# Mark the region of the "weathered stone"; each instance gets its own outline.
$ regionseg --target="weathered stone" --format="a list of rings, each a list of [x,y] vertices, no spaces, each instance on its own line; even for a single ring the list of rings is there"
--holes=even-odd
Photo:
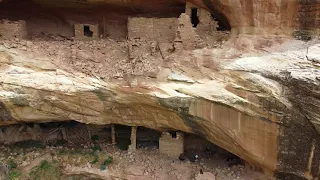
[[[166,43],[174,38],[174,46],[170,48],[172,44],[161,44],[161,32],[154,28],[155,24],[168,30],[170,26],[152,19],[153,29],[142,29],[145,34],[138,34],[136,39],[117,44],[111,40],[93,41],[77,44],[73,38],[69,41],[59,37],[54,37],[58,42],[37,42],[27,45],[26,51],[21,51],[21,47],[25,47],[25,43],[18,38],[11,41],[2,41],[0,47],[0,126],[30,122],[55,122],[73,120],[88,124],[120,124],[132,126],[143,126],[161,131],[173,130],[196,134],[202,136],[221,147],[237,155],[251,164],[259,166],[264,170],[273,172],[281,179],[293,179],[298,178],[315,179],[319,173],[319,134],[320,130],[319,99],[319,87],[318,44],[311,46],[301,41],[292,41],[290,36],[312,43],[318,43],[319,28],[319,1],[280,1],[276,0],[260,1],[235,1],[213,0],[209,1],[191,0],[199,9],[199,28],[194,28],[190,22],[189,11],[177,18],[176,30],[164,33],[169,36],[162,39]],[[210,49],[201,34],[203,30],[210,31],[217,28],[215,22],[210,20],[210,13],[231,26],[231,39],[219,48]],[[130,2],[130,7],[136,12],[145,12],[163,7],[174,1],[150,1],[142,3]],[[1,129],[0,138],[12,142],[23,139],[17,135],[28,126],[10,127],[7,131]],[[184,77],[191,77],[192,83],[166,81],[170,72],[178,72]],[[145,78],[149,72],[157,72],[160,69],[156,79]],[[115,0],[108,3],[121,6],[129,3]],[[142,35],[149,35],[151,39],[144,40]],[[86,6],[94,2],[83,2]],[[24,138],[38,138],[31,135]],[[38,131],[29,130],[33,135]]]
[[[23,39],[27,37],[27,26],[26,22],[21,20],[19,21],[18,21],[0,20],[0,39],[2,38],[6,38],[11,39],[18,38]]]
[[[170,75],[169,73],[168,80],[175,81],[185,82],[189,83],[193,83],[196,82],[189,77],[182,74],[181,76],[181,74],[171,73]]]
[[[182,133],[177,132],[175,136],[173,136],[169,133],[165,132],[163,132],[159,140],[159,149],[160,153],[176,158],[179,157],[180,154],[184,153],[184,137]]]
[[[74,27],[75,33],[75,37],[78,39],[95,39],[99,38],[100,34],[99,33],[99,25],[95,24],[75,24]]]
[[[307,53],[307,59],[311,61],[316,63],[320,63],[320,45],[314,45],[316,46],[312,46],[308,48]]]
[[[144,168],[140,166],[130,166],[130,167],[126,169],[126,173],[130,175],[139,176],[143,176],[144,174]]]

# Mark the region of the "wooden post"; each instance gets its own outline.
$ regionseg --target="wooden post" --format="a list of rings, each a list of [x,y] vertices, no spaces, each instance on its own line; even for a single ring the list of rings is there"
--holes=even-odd
[[[131,139],[131,145],[129,147],[129,151],[135,151],[136,149],[136,140],[137,126],[132,126],[131,131],[131,136],[130,141]]]
[[[107,31],[106,28],[106,22],[104,14],[103,17],[103,38],[106,38]]]
[[[111,127],[111,132],[112,144],[115,145],[116,143],[115,129],[115,125],[112,124]]]
[[[91,139],[91,130],[89,125],[86,125],[87,130],[89,138],[90,141]]]

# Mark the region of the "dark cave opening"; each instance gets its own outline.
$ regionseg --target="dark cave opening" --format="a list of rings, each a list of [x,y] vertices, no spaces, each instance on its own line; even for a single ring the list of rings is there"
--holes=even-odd
[[[245,161],[236,155],[212,143],[204,138],[201,137],[193,134],[189,134],[185,133],[184,142],[184,154],[178,158],[187,158],[192,162],[201,161],[201,159],[211,160],[215,163],[221,163],[217,161],[225,162],[225,164],[229,167],[240,165],[242,166],[245,165]]]
[[[84,28],[84,36],[88,37],[92,37],[93,36],[93,32],[90,30],[90,26],[85,25]]]
[[[216,14],[211,14],[211,16],[214,20],[218,22],[218,25],[217,30],[220,31],[231,31],[231,26],[228,20],[223,14],[219,13],[214,13]]]
[[[163,132],[140,126],[112,125],[90,125],[81,123],[74,121],[67,121],[65,122],[53,122],[36,124],[32,123],[8,126],[0,128],[0,141],[2,149],[8,149],[10,153],[11,151],[27,153],[35,151],[44,152],[50,150],[54,150],[57,156],[87,156],[84,162],[94,164],[99,161],[98,157],[102,160],[112,153],[117,153],[117,157],[122,157],[127,154],[127,158],[133,154],[144,153],[147,157],[149,152],[153,154],[158,158],[164,158],[160,161],[167,160],[176,164],[188,164],[193,163],[193,165],[205,164],[206,168],[212,169],[217,168],[228,169],[228,171],[234,170],[245,169],[253,170],[255,169],[239,157],[199,136],[174,130],[169,130]],[[136,140],[136,145],[137,151],[133,152],[131,148],[132,142],[132,128],[137,127]],[[180,153],[174,156],[167,154],[163,149],[171,152],[174,151]],[[112,143],[112,131],[115,132],[116,143]],[[175,143],[182,143],[183,149],[176,149],[177,145]],[[200,167],[196,170],[200,173],[206,171]],[[167,141],[164,148],[163,141]],[[128,161],[128,159],[123,159],[123,161]]]
[[[192,8],[191,11],[191,22],[193,26],[194,27],[198,27],[196,26],[200,23],[198,15],[198,8]]]
[[[116,143],[112,144],[112,125],[93,125],[85,124],[74,121],[68,121],[64,122],[58,122],[42,123],[38,124],[32,123],[17,125],[6,126],[0,128],[0,143],[28,146],[43,144],[45,146],[62,146],[60,145],[71,147],[95,143],[105,143],[111,145],[115,145],[119,150],[128,150],[128,148],[131,143],[131,135],[132,127],[123,125],[114,125],[114,128]],[[160,139],[169,142],[169,146],[175,147],[173,143],[180,141],[184,145],[179,159],[184,161],[186,159],[192,162],[202,159],[218,158],[223,161],[227,162],[228,166],[239,165],[243,165],[244,161],[237,156],[219,147],[202,137],[191,134],[174,131],[168,131],[169,139],[163,138],[162,132],[144,127],[138,126],[136,135],[137,149],[147,149],[149,148],[162,150],[159,144]],[[183,138],[179,140],[181,134],[183,134]]]
[[[159,132],[155,130],[140,126],[137,129],[136,139],[137,143],[137,148],[154,148],[158,149],[159,147],[159,142],[160,132]],[[131,128],[130,126],[120,125],[115,125],[116,139],[116,145],[119,149],[124,150],[128,150],[128,148],[131,143],[130,136],[131,138]]]

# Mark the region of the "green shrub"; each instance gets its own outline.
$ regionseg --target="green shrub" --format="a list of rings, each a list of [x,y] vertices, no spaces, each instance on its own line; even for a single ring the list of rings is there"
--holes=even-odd
[[[95,164],[99,161],[99,157],[96,155],[94,155],[94,159],[91,163],[91,164]]]
[[[15,170],[11,171],[9,173],[9,180],[19,180],[19,178],[21,174],[21,173]]]
[[[100,169],[101,170],[106,170],[106,166],[107,167],[105,164],[101,164]]]
[[[41,161],[39,168],[45,170],[49,168],[50,166],[49,162],[45,160]]]
[[[101,148],[99,145],[96,144],[91,148],[93,152],[95,152],[102,149]]]
[[[13,170],[13,169],[17,168],[17,164],[12,160],[11,160],[8,162],[8,166],[9,170]]]
[[[101,164],[100,169],[102,170],[106,170],[106,168],[108,165],[112,164],[113,160],[114,159],[110,156]]]
[[[20,176],[21,175],[19,171],[15,170],[17,168],[17,164],[12,160],[11,159],[8,163],[9,176],[9,180],[18,180]]]
[[[29,172],[30,179],[35,180],[59,180],[60,178],[61,172],[58,164],[56,163],[58,162],[49,162],[45,160],[43,160],[39,165],[33,168],[32,169],[30,173]]]

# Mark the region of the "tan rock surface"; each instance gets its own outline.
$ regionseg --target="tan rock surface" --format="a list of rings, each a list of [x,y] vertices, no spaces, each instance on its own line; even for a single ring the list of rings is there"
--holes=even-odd
[[[141,80],[136,87],[129,87],[118,82],[105,81],[74,71],[65,71],[51,63],[44,64],[41,57],[30,59],[17,50],[1,48],[1,60],[3,64],[0,75],[1,83],[0,99],[1,103],[1,125],[25,122],[40,122],[74,120],[84,123],[97,124],[122,124],[136,126],[143,126],[159,130],[168,129],[173,129],[200,134],[216,144],[238,155],[251,163],[258,165],[266,170],[274,171],[280,168],[279,162],[285,152],[280,150],[292,146],[279,143],[284,139],[295,146],[311,147],[312,143],[318,145],[319,132],[308,130],[312,138],[304,144],[297,144],[286,135],[298,133],[292,131],[285,126],[301,127],[300,123],[309,128],[318,127],[319,117],[316,103],[318,103],[317,92],[310,89],[303,89],[309,86],[319,87],[319,70],[305,57],[306,49],[295,51],[287,51],[257,56],[245,57],[220,63],[221,70],[213,72],[215,79],[210,80],[205,77],[201,79],[194,79],[198,82],[193,83]],[[193,55],[200,62],[203,51],[196,50]],[[313,101],[305,101],[305,98],[294,98],[297,92]],[[308,115],[308,119],[301,121],[294,117],[303,117],[303,113]],[[304,154],[303,151],[297,150],[294,156]],[[295,81],[304,86],[296,89]],[[296,112],[296,106],[301,106],[300,111]],[[192,77],[187,71],[184,75]],[[289,70],[291,76],[286,75]],[[309,94],[302,93],[308,90]],[[310,102],[314,106],[309,106]]]
[[[230,40],[213,49],[204,45],[197,33],[187,21],[189,17],[183,13],[178,20],[179,24],[177,32],[182,31],[181,39],[176,33],[175,44],[171,46],[150,40],[125,40],[117,42],[109,39],[96,40],[85,43],[60,37],[49,41],[35,39],[31,41],[16,40],[0,40],[0,126],[30,122],[47,122],[73,120],[88,124],[120,124],[134,126],[143,126],[162,131],[172,129],[199,135],[266,171],[274,173],[280,178],[303,178],[310,179],[319,177],[320,140],[320,73],[318,60],[319,34],[319,1],[280,1],[276,0],[260,1],[241,0],[237,1],[209,0],[192,0],[194,4],[207,9],[214,15],[227,20],[232,27]],[[153,11],[155,7],[163,7],[181,3],[173,1],[151,1],[145,4],[141,1],[131,1],[130,10],[139,7],[145,11]],[[114,0],[108,3],[127,8],[127,3]],[[130,45],[139,48],[130,54]],[[185,46],[178,49],[177,42]],[[50,1],[40,1],[49,4]]]

